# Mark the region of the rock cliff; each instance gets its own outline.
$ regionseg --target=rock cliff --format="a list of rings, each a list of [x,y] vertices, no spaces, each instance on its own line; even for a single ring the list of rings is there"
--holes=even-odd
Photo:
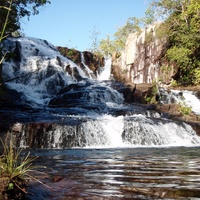
[[[171,77],[173,74],[173,67],[169,66],[165,59],[163,57],[167,49],[167,40],[164,38],[158,38],[157,33],[156,35],[156,30],[159,26],[159,24],[155,24],[143,30],[140,34],[136,33],[131,33],[127,39],[125,49],[120,56],[116,54],[113,57],[112,73],[115,79],[123,82],[136,83],[151,83],[155,81],[161,81],[166,83],[170,81]]]
[[[85,51],[81,52],[75,49],[70,49],[66,47],[59,47],[61,46],[57,47],[57,48],[63,56],[64,56],[68,58],[74,62],[78,65],[84,70],[84,69],[87,65],[91,71],[90,75],[93,76],[93,75],[97,76],[98,72],[99,74],[100,67],[104,66],[104,58],[100,56],[98,56],[88,51]]]

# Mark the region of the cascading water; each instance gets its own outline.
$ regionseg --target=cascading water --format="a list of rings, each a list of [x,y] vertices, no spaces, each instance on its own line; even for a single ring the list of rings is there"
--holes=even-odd
[[[178,90],[174,90],[168,91],[164,89],[161,89],[160,92],[161,98],[162,96],[161,103],[168,104],[175,103],[179,104],[178,103],[185,106],[191,107],[191,110],[198,115],[200,115],[200,101],[195,94],[195,92],[191,91],[181,90],[183,91]]]
[[[57,93],[64,85],[72,83],[75,81],[75,77],[71,76],[67,73],[65,73],[65,66],[69,65],[73,68],[77,68],[82,76],[86,77],[83,71],[79,68],[70,60],[64,57],[58,52],[56,48],[51,45],[47,42],[39,39],[29,38],[8,38],[4,43],[6,49],[17,54],[14,60],[8,62],[4,62],[3,67],[3,77],[5,81],[9,80],[7,84],[10,88],[12,88],[24,94],[27,99],[32,102],[39,104],[46,105],[53,95]],[[16,77],[20,77],[13,81],[9,81],[16,78]]]
[[[21,134],[18,134],[19,145],[24,147],[55,148],[82,147],[136,147],[141,146],[146,147],[157,146],[188,146],[200,144],[200,139],[189,125],[182,122],[177,122],[161,118],[159,114],[137,105],[123,105],[123,95],[110,87],[107,82],[101,80],[108,80],[110,76],[111,59],[107,60],[103,72],[96,79],[94,75],[91,77],[91,70],[86,66],[82,53],[82,62],[84,69],[74,63],[60,54],[57,49],[45,41],[31,38],[10,38],[4,42],[5,48],[16,53],[17,57],[12,61],[3,63],[3,74],[4,80],[12,80],[6,83],[10,88],[14,89],[23,94],[32,107],[36,106],[41,109],[36,112],[26,112],[18,114],[12,112],[13,121],[21,122],[22,125],[16,130]]]
[[[111,69],[112,59],[111,58],[107,58],[105,62],[105,65],[102,71],[98,77],[97,76],[98,80],[104,81],[105,80],[109,80],[110,78],[111,73]]]
[[[83,67],[86,72],[87,75],[88,73],[88,77],[92,79],[94,76],[93,71],[89,69],[90,68],[86,65],[84,55],[81,51],[81,62]]]
[[[187,106],[191,107],[192,111],[198,115],[200,115],[200,99],[199,99],[196,97],[194,92],[190,91],[184,91],[186,90],[182,91],[181,92],[183,96],[183,97],[180,101],[183,105],[187,105]],[[175,93],[177,93],[177,91],[172,91]],[[180,94],[180,91],[179,92]]]

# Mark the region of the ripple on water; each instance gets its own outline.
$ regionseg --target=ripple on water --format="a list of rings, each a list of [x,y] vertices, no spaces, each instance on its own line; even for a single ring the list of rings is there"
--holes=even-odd
[[[31,192],[28,196],[30,200],[49,199],[109,199],[182,199],[196,199],[200,198],[200,148],[182,148],[166,148],[118,149],[81,149],[34,151],[32,153],[39,156],[36,164],[47,164],[46,177],[41,179],[45,183],[51,187],[51,189],[37,183],[31,183],[29,190]],[[55,178],[57,176],[62,178]]]

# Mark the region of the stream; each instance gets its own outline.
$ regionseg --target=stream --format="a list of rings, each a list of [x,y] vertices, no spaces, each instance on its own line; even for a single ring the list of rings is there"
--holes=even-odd
[[[166,148],[92,148],[82,148],[59,150],[35,150],[31,151],[32,155],[39,156],[35,163],[36,165],[40,165],[48,167],[44,170],[45,174],[40,180],[49,186],[48,187],[36,182],[31,183],[29,188],[27,197],[32,200],[55,199],[53,200],[70,199],[131,199],[139,200],[168,199],[200,199],[200,147],[170,147]]]
[[[0,110],[0,125],[6,130],[0,130],[3,137],[8,139],[10,135],[14,136],[16,146],[24,149],[24,153],[30,151],[31,155],[38,157],[33,163],[40,173],[33,173],[41,182],[34,180],[29,183],[26,199],[33,200],[63,200],[67,199],[84,200],[129,199],[133,200],[176,199],[186,199],[193,200],[200,199],[200,138],[189,124],[185,122],[171,119],[162,113],[152,110],[150,106],[124,102],[124,97],[119,88],[119,83],[109,80],[111,65],[111,60],[107,60],[105,67],[99,74],[94,74],[85,63],[83,54],[81,54],[82,65],[78,65],[62,55],[55,47],[44,40],[24,37],[14,38],[6,39],[4,45],[7,50],[15,53],[15,59],[3,62],[3,77],[12,95],[12,107],[5,101]],[[200,114],[199,106],[200,102],[196,95],[188,91],[171,91],[163,90],[161,95],[165,97],[163,104],[180,103],[184,100],[184,104],[191,106],[191,110],[198,115]]]

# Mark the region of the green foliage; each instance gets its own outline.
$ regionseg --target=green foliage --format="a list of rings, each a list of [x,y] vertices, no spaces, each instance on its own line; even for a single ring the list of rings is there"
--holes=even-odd
[[[192,111],[191,107],[187,106],[184,104],[180,104],[179,111],[184,115],[189,115]]]
[[[156,96],[158,93],[157,84],[154,80],[153,83],[152,88],[150,93],[146,95],[145,99],[144,99],[147,104],[152,103],[150,104],[154,104],[158,102],[156,100]]]
[[[198,65],[199,67],[194,69],[193,72],[193,77],[192,75],[193,79],[192,82],[195,84],[200,84],[200,64]]]
[[[176,80],[174,80],[171,82],[171,86],[174,87],[178,86],[178,84]]]
[[[1,30],[0,35],[0,44],[2,41],[6,36],[4,36],[5,32],[6,32],[6,28],[8,24],[8,20],[10,15],[12,4],[12,0],[10,1],[8,6],[0,6],[0,12],[1,10],[4,14],[5,12],[5,18],[4,22],[1,18],[2,24],[2,29],[0,29]],[[4,55],[0,62],[0,64],[1,64],[4,58]],[[0,13],[1,15],[1,11]]]
[[[166,56],[168,60],[175,68],[178,73],[176,77],[176,81],[182,84],[195,84],[200,82],[199,78],[200,60],[200,32],[199,28],[200,20],[200,0],[155,0],[150,4],[149,11],[150,9],[152,14],[154,11],[154,19],[162,19],[164,20],[157,32],[157,34],[160,38],[164,37],[168,39],[169,44]]]
[[[149,104],[151,102],[152,98],[153,97],[148,96],[146,97],[144,98],[146,99],[144,99],[147,104]]]
[[[113,55],[111,54],[113,53],[117,50],[116,49],[114,42],[114,41],[111,40],[109,34],[108,36],[107,34],[106,39],[102,39],[100,42],[100,43],[99,47],[101,51],[102,51],[105,56]]]
[[[192,63],[191,57],[190,59],[191,54],[191,50],[183,47],[172,46],[171,48],[167,50],[167,58],[172,62],[177,64],[175,65],[181,66],[182,69],[187,70],[188,66]]]
[[[20,19],[24,17],[28,17],[29,18],[31,14],[35,15],[39,14],[39,8],[50,2],[49,0],[0,0],[0,34],[1,36],[3,31],[5,34],[6,35],[10,35],[11,33],[16,31],[20,29]],[[6,23],[6,27],[4,30],[5,22],[5,20],[8,16],[7,22],[9,22],[10,23]],[[9,14],[8,12],[9,10]]]
[[[24,187],[30,179],[37,180],[40,184],[41,182],[30,174],[39,172],[35,169],[40,167],[42,166],[33,166],[32,164],[36,157],[30,157],[30,153],[27,154],[23,157],[20,149],[14,148],[14,146],[12,138],[11,138],[9,143],[7,144],[5,143],[1,140],[3,147],[3,153],[0,157],[0,178],[1,180],[6,179],[8,179],[7,180],[4,186],[5,189],[7,194],[11,193],[12,197],[14,195],[19,197],[20,196],[21,196],[26,192]],[[20,198],[14,198],[17,199],[22,199]]]
[[[116,50],[119,51],[123,49],[124,49],[126,41],[130,33],[136,33],[134,32],[140,33],[141,29],[140,26],[140,22],[141,22],[139,18],[133,17],[132,17],[128,19],[125,25],[119,28],[118,29],[116,33],[114,35],[116,39],[115,38],[115,42]]]
[[[129,18],[124,26],[118,28],[114,35],[114,39],[112,41],[109,35],[107,35],[106,39],[101,39],[99,47],[100,51],[102,51],[105,56],[110,55],[115,52],[118,52],[124,49],[125,47],[126,41],[130,33],[135,33],[135,32],[139,33],[141,30],[140,25],[142,21],[138,18],[134,17],[130,17],[132,18]]]
[[[8,145],[2,142],[4,152],[0,157],[0,172],[1,176],[8,177],[10,180],[11,181],[15,182],[15,179],[18,178],[23,179],[21,180],[26,180],[30,177],[29,172],[33,170],[36,167],[32,166],[32,162],[36,159],[30,157],[30,153],[29,153],[22,159],[20,158],[21,150],[15,149],[13,146],[12,138],[10,142]]]
[[[67,57],[72,57],[74,54],[73,50],[69,50],[67,53]]]

